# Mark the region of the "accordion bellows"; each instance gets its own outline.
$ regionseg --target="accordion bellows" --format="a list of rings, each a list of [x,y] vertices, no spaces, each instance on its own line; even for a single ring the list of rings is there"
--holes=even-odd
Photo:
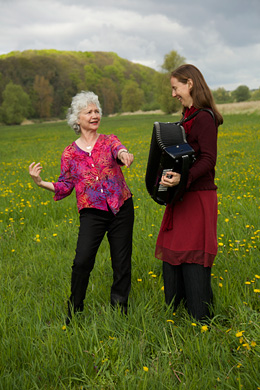
[[[181,198],[184,193],[187,184],[189,169],[195,159],[194,151],[186,141],[185,131],[183,127],[179,122],[175,123],[167,122],[168,123],[159,122],[155,122],[153,128],[145,180],[148,193],[150,194],[153,200],[160,204],[165,205],[170,203],[174,203]],[[179,185],[169,188],[163,186],[159,184],[162,176],[167,171],[173,171],[181,174],[181,179]]]

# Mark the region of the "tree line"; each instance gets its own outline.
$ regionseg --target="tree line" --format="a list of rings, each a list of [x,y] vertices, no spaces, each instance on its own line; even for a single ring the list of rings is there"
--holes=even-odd
[[[161,73],[148,67],[120,58],[117,54],[110,52],[82,52],[47,50],[30,50],[22,52],[14,52],[0,56],[0,122],[7,124],[20,124],[25,118],[36,119],[46,119],[55,118],[64,119],[68,108],[74,95],[82,90],[90,90],[96,93],[99,97],[104,115],[139,110],[147,111],[156,109],[160,109],[167,113],[179,111],[180,106],[178,101],[172,99],[169,80],[170,71],[185,62],[185,58],[180,56],[175,50],[165,55]],[[253,93],[245,86],[241,86],[231,93],[221,88],[213,92],[216,102],[223,103],[233,101],[239,101],[260,98],[260,90]]]

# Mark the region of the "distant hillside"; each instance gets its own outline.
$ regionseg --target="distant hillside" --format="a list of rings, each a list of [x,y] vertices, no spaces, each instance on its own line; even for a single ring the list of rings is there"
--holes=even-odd
[[[23,91],[29,96],[31,105],[31,117],[38,118],[58,117],[63,118],[73,96],[81,90],[93,90],[99,97],[104,115],[125,111],[134,111],[138,109],[156,109],[156,85],[158,74],[155,70],[129,61],[121,58],[116,54],[111,52],[83,52],[48,50],[29,50],[21,52],[14,52],[0,56],[0,105],[3,101],[3,93],[7,85],[11,82],[22,87]]]

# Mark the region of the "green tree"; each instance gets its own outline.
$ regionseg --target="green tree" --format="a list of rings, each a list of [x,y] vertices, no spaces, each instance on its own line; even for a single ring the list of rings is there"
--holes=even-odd
[[[250,96],[250,91],[248,87],[244,85],[239,85],[232,93],[232,94],[237,102],[240,102],[249,100],[251,95]]]
[[[118,97],[116,91],[116,85],[111,79],[105,78],[104,79],[103,78],[98,86],[99,88],[99,96],[103,114],[106,115],[112,114],[118,110]]]
[[[164,62],[161,67],[163,72],[158,75],[158,91],[159,95],[158,97],[161,109],[166,113],[170,113],[177,112],[181,106],[178,100],[172,98],[170,80],[170,75],[172,71],[181,65],[185,63],[185,58],[181,56],[175,51],[172,51],[166,54],[164,58]]]
[[[34,104],[36,112],[40,118],[49,118],[51,115],[51,106],[53,102],[53,90],[48,80],[47,80],[42,76],[36,75],[33,87],[35,92],[36,92],[36,98]]]
[[[1,108],[1,116],[4,123],[9,125],[14,124],[21,124],[24,119],[28,116],[31,110],[31,104],[30,99],[27,93],[23,89],[20,85],[16,85],[11,82],[7,84],[7,85],[3,93],[3,102]]]
[[[86,89],[94,92],[97,93],[97,86],[98,84],[102,78],[102,71],[100,70],[96,64],[89,64],[84,66],[85,77],[85,81]]]
[[[221,104],[229,102],[233,101],[232,100],[230,93],[227,91],[222,87],[221,87],[216,90],[212,91],[213,96],[216,103]]]
[[[260,87],[259,89],[252,91],[251,95],[251,99],[252,101],[256,101],[260,100]]]
[[[126,112],[127,111],[133,112],[139,110],[142,106],[144,102],[144,92],[135,81],[131,80],[127,81],[123,89],[122,94],[122,110]]]
[[[181,65],[185,63],[186,60],[185,57],[180,56],[176,51],[172,51],[170,52],[164,56],[164,62],[161,67],[164,72],[170,73],[174,70]]]

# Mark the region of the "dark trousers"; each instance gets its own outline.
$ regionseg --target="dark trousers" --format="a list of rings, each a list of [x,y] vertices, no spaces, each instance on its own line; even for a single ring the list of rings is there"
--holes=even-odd
[[[84,301],[89,280],[90,274],[94,266],[96,254],[106,232],[107,236],[109,242],[113,273],[113,283],[111,289],[111,305],[121,304],[126,314],[128,298],[131,286],[131,266],[132,244],[132,237],[134,218],[134,211],[132,198],[129,198],[122,206],[116,216],[110,210],[106,211],[95,209],[85,209],[80,212],[80,225],[75,257],[72,268],[71,287],[71,295],[69,301],[69,316],[71,316],[71,310],[78,311],[82,311],[84,306],[83,301]]]
[[[174,310],[176,310],[182,299],[190,315],[191,315],[198,321],[210,316],[210,306],[213,302],[213,295],[211,285],[211,267],[204,267],[198,264],[194,264],[184,263],[180,265],[172,265],[166,262],[163,262],[163,271],[164,285],[165,301],[168,305],[174,302]]]

